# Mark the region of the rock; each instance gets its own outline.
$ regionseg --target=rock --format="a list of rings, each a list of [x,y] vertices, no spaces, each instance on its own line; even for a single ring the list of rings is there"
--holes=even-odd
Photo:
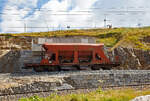
[[[60,90],[58,91],[65,90],[70,90],[75,88],[71,86],[73,85],[71,85],[66,83],[62,84],[61,86],[57,87],[56,86],[53,90],[57,91]]]
[[[141,96],[136,98],[130,101],[150,101],[150,95],[146,95],[148,96]]]
[[[150,64],[149,60],[150,56],[150,52],[148,51],[141,50],[132,48],[126,48],[120,47],[116,48],[112,53],[109,53],[114,55],[110,55],[110,57],[114,56],[118,56],[119,57],[119,61],[121,65],[119,68],[119,69],[123,69],[132,70],[130,69],[134,70],[136,69],[140,70],[144,69],[145,70],[150,69],[149,66],[150,68]],[[121,68],[122,67],[124,68]]]

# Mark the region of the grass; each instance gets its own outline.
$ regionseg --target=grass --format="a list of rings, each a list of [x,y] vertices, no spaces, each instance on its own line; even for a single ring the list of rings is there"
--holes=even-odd
[[[150,27],[145,27],[141,28],[122,28],[104,29],[96,29],[78,30],[70,30],[60,31],[42,32],[29,33],[11,34],[1,34],[1,36],[5,36],[9,37],[16,36],[21,36],[38,37],[60,37],[77,36],[87,36],[94,37],[98,40],[96,40],[98,43],[101,42],[105,44],[106,46],[113,47],[112,49],[113,49],[119,46],[130,47],[146,50],[150,50],[150,46],[146,42],[140,41],[145,37],[150,36]]]
[[[127,89],[111,90],[103,91],[100,89],[95,90],[97,91],[90,92],[86,94],[85,93],[75,94],[62,95],[52,94],[48,97],[44,98],[38,97],[39,96],[35,96],[28,98],[23,98],[18,101],[129,101],[135,98],[135,97],[142,96],[150,94],[150,90],[136,91],[138,90],[130,89],[129,88]]]

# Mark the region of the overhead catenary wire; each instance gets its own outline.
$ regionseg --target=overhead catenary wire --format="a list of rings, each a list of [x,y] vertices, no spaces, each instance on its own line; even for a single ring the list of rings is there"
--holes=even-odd
[[[27,28],[59,28],[57,27],[25,27]],[[81,27],[70,27],[73,28],[94,28],[92,27],[88,27],[85,26]],[[23,30],[24,27],[7,27],[10,28],[22,28]],[[63,28],[67,28],[67,26],[65,27],[61,27]]]
[[[142,6],[135,6],[137,7],[133,6],[123,6],[119,7],[120,6],[116,7],[110,7],[108,8],[104,7],[106,8],[102,7],[90,7],[92,8],[88,7],[89,8],[84,8],[84,10],[88,10],[89,12],[89,10],[98,9],[140,9],[145,8],[143,9],[149,8],[150,8],[150,7]],[[28,10],[27,11],[32,9],[33,10],[45,10],[56,11],[55,9],[47,8],[37,8],[32,7],[28,8],[21,8],[21,10],[26,10],[24,11]],[[14,10],[11,8],[5,8],[5,10]],[[56,10],[58,11],[62,11],[63,10]],[[79,12],[83,10],[78,10]],[[3,7],[0,7],[1,10]],[[67,11],[68,11],[68,10],[67,9]]]
[[[52,22],[57,20],[38,20],[40,21],[36,20],[28,20],[26,19],[26,21],[33,22],[39,22],[43,21],[50,22],[51,21]],[[24,22],[25,20],[19,20],[9,19],[5,19],[8,21],[13,21]],[[65,22],[74,22],[71,20],[62,20]],[[81,21],[91,22],[94,20],[83,20]]]
[[[123,10],[125,11],[121,10],[120,11],[118,10],[113,10],[109,11],[101,11],[101,15],[103,13],[114,14],[118,15],[131,14],[141,14],[139,13],[144,14],[150,13],[150,11],[135,10],[132,10],[128,11],[130,10],[127,11]],[[71,12],[61,13],[55,12],[57,13],[47,12],[46,15],[57,15],[55,16],[59,15],[57,16],[64,15],[69,15],[67,16],[72,15],[72,16],[79,15],[93,15],[93,13],[92,12],[84,13],[79,13]],[[3,12],[1,13],[0,14],[1,15],[5,15],[9,16],[16,15],[20,15],[20,13],[15,13]],[[30,16],[34,15],[38,15],[35,13],[31,14]],[[40,14],[44,13],[46,12],[40,12]],[[21,14],[23,14],[22,12]]]
[[[115,7],[117,8],[113,7],[104,9],[105,8],[85,8],[82,10],[71,10],[71,12],[94,12],[92,11],[96,10],[103,10],[105,12],[146,12],[150,11],[150,10],[146,11],[145,10],[141,10],[142,8],[145,9],[149,7],[140,6],[138,7],[119,7],[121,8],[117,7],[119,8]],[[54,12],[52,11],[61,12],[70,12],[69,10],[58,10],[47,8],[28,8],[24,9],[18,9],[16,10],[27,11],[49,11]],[[6,11],[10,11],[15,9],[10,8],[6,8],[2,10]],[[0,9],[2,9],[1,6]],[[133,10],[128,10],[131,9]],[[116,11],[113,11],[114,10]]]

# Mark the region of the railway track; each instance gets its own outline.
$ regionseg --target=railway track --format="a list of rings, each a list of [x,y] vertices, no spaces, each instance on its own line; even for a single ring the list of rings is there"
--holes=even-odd
[[[66,89],[57,91],[50,90],[46,91],[30,92],[22,93],[6,94],[0,94],[0,101],[17,101],[22,98],[29,98],[29,97],[37,95],[38,96],[43,97],[47,97],[51,95],[49,94],[55,94],[53,93],[60,95],[75,93],[87,93],[93,91],[94,91],[98,88],[91,88],[87,89],[82,88],[78,89],[74,89],[64,90]],[[102,88],[103,90],[112,89],[117,89],[128,88],[132,88],[137,90],[141,90],[148,89],[150,88],[150,84],[141,84],[143,85],[139,84],[141,85],[133,85],[117,86],[107,86]]]
[[[0,73],[0,75],[4,75],[7,74],[5,75],[16,76],[24,76],[37,75],[41,75],[39,76],[46,75],[57,75],[55,76],[60,75],[67,75],[71,74],[71,75],[86,74],[93,74],[102,73],[102,74],[106,73],[111,74],[115,74],[119,72],[119,74],[130,73],[138,74],[145,73],[150,73],[150,70],[93,70],[95,71],[87,70],[76,70],[74,71],[62,71],[48,72],[18,72],[14,73],[16,72],[12,73]]]
[[[87,89],[83,88],[79,88],[77,89],[66,89],[68,90],[64,89],[60,90],[56,91],[58,90],[53,90],[41,91],[31,92],[21,93],[7,94],[0,94],[0,97],[5,96],[10,96],[14,95],[12,96],[16,95],[20,95],[33,94],[46,93],[54,93],[58,92],[59,93],[64,91],[65,93],[66,91],[69,92],[80,90],[90,90],[94,89],[95,90],[99,88],[91,88]],[[149,84],[143,84],[135,85],[131,85],[117,86],[103,86],[102,89],[113,88],[123,88],[121,87],[127,88],[131,88],[129,87],[133,88],[137,88],[142,89],[146,87],[149,87],[150,86],[150,82]]]

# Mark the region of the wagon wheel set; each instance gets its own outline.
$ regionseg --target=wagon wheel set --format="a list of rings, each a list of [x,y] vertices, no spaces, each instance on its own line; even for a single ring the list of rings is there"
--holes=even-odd
[[[33,70],[36,72],[40,72],[49,71],[47,72],[56,71],[60,71],[61,69],[57,66],[49,67],[45,66],[47,67],[42,66],[44,67],[40,66],[36,66],[38,67],[33,67]]]
[[[33,70],[36,72],[49,72],[64,71],[71,71],[86,70],[109,70],[112,68],[109,66],[103,66],[93,65],[91,66],[81,66],[83,67],[77,66],[68,66],[70,67],[66,66],[68,67],[62,66],[64,67],[58,66],[41,66],[33,67]]]

